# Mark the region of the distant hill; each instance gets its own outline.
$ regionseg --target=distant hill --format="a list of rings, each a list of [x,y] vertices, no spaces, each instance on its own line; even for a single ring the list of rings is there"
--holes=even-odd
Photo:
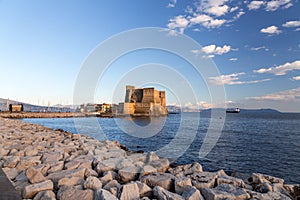
[[[174,112],[181,112],[179,111],[186,112],[194,112],[209,113],[213,110],[217,112],[224,112],[227,110],[223,108],[213,108],[200,110],[193,108],[186,107],[182,107],[182,108],[178,106],[168,105],[167,107],[169,111]],[[241,113],[261,113],[272,114],[281,113],[280,111],[273,109],[265,108],[261,108],[263,109],[240,109]]]
[[[273,109],[241,109],[241,112],[248,113],[268,113],[266,114],[270,113],[272,114],[281,113],[280,111]]]
[[[240,112],[243,113],[253,113],[268,114],[276,114],[281,113],[280,111],[273,109],[265,109],[261,108],[263,109],[240,109]],[[215,108],[211,109],[201,110],[201,113],[210,113],[212,110],[220,112],[220,111],[224,112],[227,110],[223,108]]]
[[[72,112],[76,110],[70,107],[72,106],[49,106],[51,107],[46,106],[42,106],[34,105],[17,101],[13,100],[11,100],[0,98],[0,111],[7,111],[7,104],[23,104],[24,108],[24,111],[35,112],[46,112],[44,111],[51,112]]]

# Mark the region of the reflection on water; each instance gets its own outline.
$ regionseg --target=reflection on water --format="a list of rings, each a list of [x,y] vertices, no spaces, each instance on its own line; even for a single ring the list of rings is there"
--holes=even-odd
[[[202,114],[199,122],[199,113],[189,113],[183,118],[179,115],[171,115],[161,118],[121,118],[115,119],[93,118],[78,118],[74,124],[74,119],[23,119],[26,121],[44,125],[55,129],[60,128],[74,133],[78,132],[89,135],[98,139],[104,139],[117,140],[122,144],[133,150],[156,151],[167,148],[167,155],[171,157],[183,154],[176,162],[181,163],[189,163],[195,161],[200,162],[203,166],[205,170],[213,171],[223,169],[228,171],[257,172],[268,174],[284,178],[288,183],[300,183],[300,176],[299,172],[300,164],[300,114],[271,114],[249,113],[231,114],[227,115],[225,125],[217,144],[209,154],[203,159],[199,159],[199,152],[210,123],[210,115]],[[168,148],[171,143],[173,148]]]
[[[149,117],[144,117],[140,118],[134,117],[130,117],[131,119],[136,125],[144,127],[145,126],[149,125],[151,123],[152,119]]]

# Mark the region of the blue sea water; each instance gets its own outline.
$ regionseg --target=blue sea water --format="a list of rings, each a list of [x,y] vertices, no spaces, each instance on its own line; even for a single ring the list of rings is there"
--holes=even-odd
[[[210,114],[188,113],[173,115],[167,117],[153,118],[56,118],[34,119],[23,119],[23,121],[39,124],[55,129],[62,129],[68,132],[85,134],[100,140],[106,139],[119,141],[122,144],[132,150],[154,151],[166,157],[178,158],[174,162],[181,164],[195,162],[200,162],[205,170],[210,171],[215,171],[221,169],[230,172],[236,172],[250,173],[255,172],[262,173],[284,178],[287,183],[300,183],[300,114],[282,113],[242,112],[238,114],[227,114],[224,125],[216,144],[204,159],[199,157],[199,151],[207,134],[210,129],[211,118]]]

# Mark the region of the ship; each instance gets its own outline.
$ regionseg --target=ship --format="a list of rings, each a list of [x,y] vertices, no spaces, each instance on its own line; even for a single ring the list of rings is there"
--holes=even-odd
[[[230,108],[226,110],[226,113],[240,113],[240,109],[238,108]]]

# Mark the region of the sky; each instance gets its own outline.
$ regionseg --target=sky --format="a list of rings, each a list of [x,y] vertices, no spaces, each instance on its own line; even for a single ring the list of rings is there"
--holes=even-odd
[[[212,64],[205,67],[217,67],[218,74],[203,78],[196,76],[190,63],[180,57],[165,51],[149,49],[137,50],[121,56],[112,62],[103,77],[98,80],[94,96],[95,102],[118,102],[124,100],[125,91],[115,89],[118,86],[125,89],[126,83],[141,87],[152,86],[167,91],[167,104],[204,108],[219,107],[212,99],[208,86],[225,87],[227,107],[256,108],[271,108],[286,112],[300,112],[300,0],[264,0],[252,1],[214,0],[120,0],[87,0],[50,0],[0,0],[0,98],[7,98],[29,103],[43,105],[72,104],[75,84],[85,62],[96,48],[110,38],[130,30],[148,27],[157,27],[165,29],[168,35],[176,39],[184,35],[198,43],[201,47],[190,51],[196,56],[209,60]],[[158,81],[151,81],[151,77],[160,78],[179,80],[170,86]],[[184,88],[189,86],[193,88],[193,95]],[[144,72],[149,74],[138,76]]]

